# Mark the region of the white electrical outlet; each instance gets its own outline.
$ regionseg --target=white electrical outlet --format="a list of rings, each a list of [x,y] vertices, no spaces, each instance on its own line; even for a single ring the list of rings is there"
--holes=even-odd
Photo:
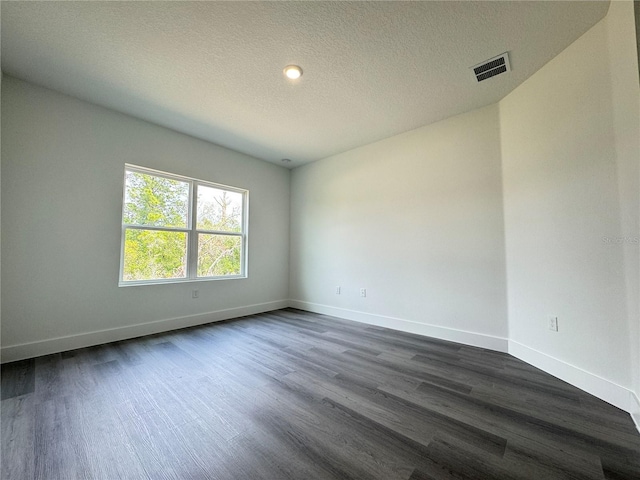
[[[558,329],[558,317],[554,316],[550,316],[549,318],[549,322],[548,326],[549,330],[556,331],[557,333]]]
[[[366,297],[366,288],[361,288],[360,291],[360,296],[362,297]]]
[[[334,292],[338,295],[342,294],[341,293],[341,288],[340,286],[336,286],[336,291]]]
[[[199,290],[192,290],[192,298],[197,299],[195,298],[199,298]]]

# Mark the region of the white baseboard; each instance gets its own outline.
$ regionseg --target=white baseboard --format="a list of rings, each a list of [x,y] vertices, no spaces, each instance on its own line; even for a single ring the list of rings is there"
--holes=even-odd
[[[639,432],[640,432],[640,399],[637,394],[633,393],[631,394],[632,398],[631,403],[632,404],[630,412],[632,418]]]
[[[607,402],[631,414],[637,426],[640,425],[640,403],[635,395],[631,390],[610,381],[594,374],[513,340],[509,340],[509,353],[514,356],[570,384]]]
[[[508,349],[508,340],[505,338],[434,325],[416,322],[398,318],[379,315],[297,300],[290,300],[290,306],[299,309],[369,324],[416,334],[479,347],[506,353]]]
[[[2,347],[0,354],[1,362],[5,363],[80,348],[122,340],[194,326],[285,308],[290,305],[288,299],[216,311],[206,313],[167,319],[86,333]]]
[[[2,347],[0,351],[1,362],[5,363],[55,353],[189,327],[290,307],[411,333],[470,345],[510,354],[629,413],[640,432],[640,398],[632,391],[603,378],[515,341],[506,338],[427,324],[396,318],[296,300],[280,300],[270,302],[210,312],[202,314],[166,319],[128,326]]]
[[[640,400],[636,394],[630,390],[589,372],[543,353],[510,339],[415,322],[407,320],[395,318],[297,300],[290,300],[290,306],[299,309],[407,332],[480,347],[509,354],[550,374],[629,413],[640,433]]]

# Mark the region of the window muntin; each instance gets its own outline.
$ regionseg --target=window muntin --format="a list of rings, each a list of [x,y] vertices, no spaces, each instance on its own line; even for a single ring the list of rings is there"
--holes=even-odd
[[[247,213],[247,203],[248,191],[236,188],[151,170],[126,164],[125,171],[122,224],[121,268],[119,286],[246,277]]]

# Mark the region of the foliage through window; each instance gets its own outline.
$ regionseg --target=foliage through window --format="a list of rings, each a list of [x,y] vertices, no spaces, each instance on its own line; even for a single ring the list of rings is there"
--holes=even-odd
[[[122,232],[122,244],[120,284],[156,283],[246,276],[246,227],[247,191],[240,189],[154,171],[127,165],[125,171]]]

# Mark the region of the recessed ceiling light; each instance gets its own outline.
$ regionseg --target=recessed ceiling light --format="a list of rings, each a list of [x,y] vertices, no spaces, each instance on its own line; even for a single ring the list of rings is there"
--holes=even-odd
[[[284,68],[283,72],[286,77],[293,80],[298,79],[302,74],[302,68],[296,65],[289,65]]]

